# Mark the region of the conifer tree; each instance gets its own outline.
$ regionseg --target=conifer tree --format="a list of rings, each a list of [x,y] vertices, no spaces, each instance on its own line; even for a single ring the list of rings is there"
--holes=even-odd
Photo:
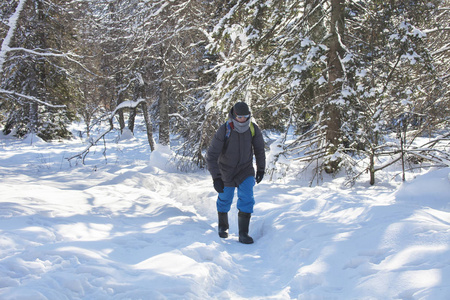
[[[9,37],[9,43],[2,55],[3,60],[1,76],[2,102],[2,109],[5,115],[3,130],[5,134],[13,134],[20,137],[30,133],[34,133],[45,140],[70,136],[67,126],[75,116],[72,103],[76,102],[78,96],[73,84],[67,60],[70,56],[66,54],[74,43],[74,33],[71,29],[70,20],[65,10],[65,1],[50,2],[35,0],[16,3],[23,5],[15,20],[15,30]]]
[[[382,138],[397,132],[404,119],[411,127],[418,126],[434,130],[442,127],[430,126],[438,119],[445,123],[431,108],[439,107],[447,112],[448,96],[445,91],[443,64],[433,58],[433,54],[442,58],[448,52],[444,42],[433,51],[429,47],[426,32],[447,32],[445,22],[430,22],[434,15],[442,19],[446,11],[438,8],[445,6],[445,1],[346,1],[340,0],[320,1],[309,0],[304,1],[272,1],[269,6],[266,1],[234,1],[216,27],[213,36],[215,40],[211,48],[222,60],[214,95],[214,105],[225,109],[237,100],[246,101],[256,109],[255,118],[266,128],[276,128],[287,132],[291,125],[297,135],[295,141],[285,144],[286,137],[279,141],[281,149],[275,157],[301,155],[300,161],[310,162],[317,161],[318,171],[336,172],[344,167],[354,177],[362,170],[369,170],[374,184],[374,173],[385,165],[375,166],[375,162],[383,155],[390,153],[392,163],[399,159],[400,143],[391,148]],[[420,135],[420,130],[413,130],[409,134]],[[433,29],[427,29],[430,24],[435,24]],[[361,162],[360,169],[354,167]],[[431,39],[436,45],[437,39]]]

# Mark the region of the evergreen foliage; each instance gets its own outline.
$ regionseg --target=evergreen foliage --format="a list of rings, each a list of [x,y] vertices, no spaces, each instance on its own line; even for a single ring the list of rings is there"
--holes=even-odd
[[[255,120],[262,129],[281,132],[269,171],[273,175],[289,168],[286,160],[316,166],[315,178],[319,178],[322,170],[333,174],[346,169],[350,182],[367,170],[371,175],[371,183],[375,184],[375,173],[393,162],[416,163],[430,161],[437,165],[448,165],[449,104],[449,5],[449,0],[389,1],[367,0],[355,1],[333,0],[220,0],[210,1],[188,0],[166,1],[152,0],[110,1],[10,0],[0,3],[0,122],[4,133],[22,137],[32,132],[45,140],[71,137],[67,128],[76,117],[84,120],[88,137],[92,125],[99,122],[117,122],[121,132],[126,127],[134,131],[136,114],[144,113],[149,142],[153,150],[153,133],[157,133],[158,143],[169,146],[174,134],[182,141],[176,148],[184,164],[180,167],[205,166],[204,154],[215,131],[224,121],[231,106],[238,100],[250,104]],[[415,139],[427,135],[430,143],[418,148]]]
[[[6,62],[3,66],[1,82],[2,89],[13,91],[39,99],[40,103],[21,97],[10,101],[11,95],[7,95],[4,100],[8,108],[4,113],[4,134],[13,134],[20,137],[30,133],[35,134],[45,140],[49,140],[57,138],[66,138],[70,136],[67,126],[75,119],[72,103],[76,102],[79,95],[73,84],[72,76],[64,64],[61,54],[64,49],[71,49],[74,44],[72,30],[67,22],[68,16],[58,1],[51,5],[44,1],[28,1],[25,5],[21,14],[28,17],[17,20],[18,25],[9,47],[14,50],[9,52]],[[58,109],[53,106],[64,107]],[[51,105],[41,105],[45,103]]]

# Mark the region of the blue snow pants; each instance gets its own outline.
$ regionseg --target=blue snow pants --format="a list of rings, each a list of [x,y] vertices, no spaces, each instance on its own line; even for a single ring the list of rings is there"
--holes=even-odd
[[[253,188],[255,184],[255,177],[251,176],[245,179],[238,187],[237,196],[238,196],[237,205],[238,210],[247,213],[253,213],[253,208],[255,203],[253,191]],[[234,195],[235,187],[224,187],[224,193],[219,193],[217,201],[217,208],[218,212],[229,212],[230,210]]]

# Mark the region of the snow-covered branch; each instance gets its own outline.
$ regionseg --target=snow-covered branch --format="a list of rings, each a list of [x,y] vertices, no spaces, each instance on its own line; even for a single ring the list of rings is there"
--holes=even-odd
[[[34,55],[42,57],[53,57],[64,58],[71,62],[75,63],[81,67],[86,71],[91,74],[92,74],[96,75],[87,67],[82,63],[76,59],[74,58],[80,58],[80,56],[76,54],[71,52],[65,53],[61,53],[53,52],[55,51],[50,49],[48,50],[36,49],[36,50],[19,47],[11,48],[6,47],[8,52],[19,51],[25,52]]]
[[[82,159],[83,163],[85,158],[89,152],[91,147],[94,146],[102,139],[114,128],[112,118],[109,119],[109,123],[110,125],[108,129],[107,129],[94,140],[95,139],[90,139],[89,141],[89,145],[87,145],[85,149],[79,153],[67,158],[68,161],[70,161],[75,158],[79,158]]]
[[[1,89],[0,90],[0,94],[5,94],[10,95],[16,97],[20,97],[39,104],[44,105],[48,107],[55,108],[64,108],[67,106],[65,105],[54,105],[38,99],[36,97],[23,94],[12,91]]]
[[[445,27],[441,28],[437,28],[431,29],[422,30],[422,32],[428,34],[437,32],[442,31],[450,31],[450,27]]]
[[[450,43],[448,44],[447,44],[439,49],[436,49],[438,50],[432,52],[431,54],[434,56],[435,55],[440,54],[444,52],[450,51]]]
[[[26,0],[20,0],[18,4],[14,13],[10,16],[8,24],[9,29],[5,38],[3,39],[0,50],[0,76],[3,72],[3,66],[6,59],[7,52],[9,51],[10,47],[11,40],[13,37],[18,21],[20,14],[23,9]]]
[[[113,112],[111,113],[110,118],[113,118],[116,113],[120,110],[126,108],[135,108],[140,104],[144,102],[144,104],[146,100],[142,98],[141,98],[134,101],[125,101],[119,104]]]

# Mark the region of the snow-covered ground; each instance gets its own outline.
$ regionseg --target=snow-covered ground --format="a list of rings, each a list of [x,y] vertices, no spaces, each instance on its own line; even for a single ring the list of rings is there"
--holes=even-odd
[[[0,299],[301,299],[450,299],[450,169],[431,170],[410,178],[403,184],[391,174],[380,175],[375,186],[368,185],[367,180],[345,188],[341,178],[327,179],[320,186],[308,187],[307,179],[290,176],[275,182],[265,180],[255,187],[257,205],[249,227],[255,243],[249,246],[237,242],[237,215],[235,205],[230,214],[230,239],[220,239],[217,234],[216,195],[207,171],[184,173],[175,168],[170,150],[160,147],[151,154],[143,135],[108,143],[105,155],[102,144],[91,150],[84,165],[73,161],[69,164],[65,158],[85,148],[79,138],[69,142],[45,143],[34,138],[21,141],[0,136]]]

